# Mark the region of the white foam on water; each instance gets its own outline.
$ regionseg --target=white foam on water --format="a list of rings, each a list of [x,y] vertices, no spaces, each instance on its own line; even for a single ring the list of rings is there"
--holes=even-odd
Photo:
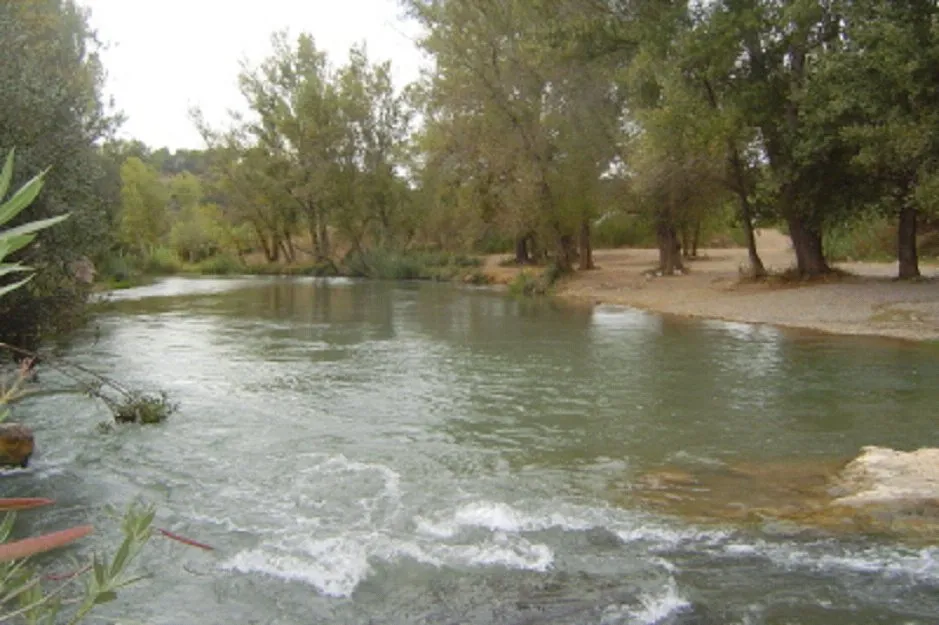
[[[335,597],[349,597],[360,582],[366,578],[371,570],[365,549],[354,541],[342,538],[330,538],[319,541],[311,541],[303,554],[285,552],[276,547],[258,548],[240,552],[220,565],[223,570],[251,573],[259,573],[285,580],[307,583],[325,595]]]
[[[673,549],[687,543],[693,543],[707,546],[719,544],[726,540],[732,535],[730,531],[722,530],[707,530],[691,527],[677,528],[647,522],[627,528],[613,530],[619,539],[626,544],[637,542],[644,542],[653,543],[655,549]]]
[[[629,611],[629,622],[638,625],[655,625],[662,622],[671,615],[688,609],[691,605],[689,601],[680,594],[675,578],[669,577],[664,589],[654,593],[645,593],[639,596],[640,606]]]
[[[722,546],[722,552],[733,557],[763,557],[780,566],[788,568],[806,568],[823,572],[845,572],[877,574],[887,577],[898,577],[907,576],[921,582],[939,584],[939,548],[929,547],[918,549],[899,549],[894,547],[840,548],[830,541],[822,541],[798,545],[769,543],[764,541],[757,541],[751,544],[730,543]]]
[[[558,528],[567,531],[583,531],[599,527],[604,527],[611,521],[608,512],[600,509],[582,508],[571,506],[555,506],[553,511],[541,510],[526,512],[503,502],[477,501],[461,505],[450,514],[433,519],[418,516],[414,519],[418,533],[445,539],[456,537],[464,528],[479,528],[494,531],[516,533],[541,531],[553,528]]]

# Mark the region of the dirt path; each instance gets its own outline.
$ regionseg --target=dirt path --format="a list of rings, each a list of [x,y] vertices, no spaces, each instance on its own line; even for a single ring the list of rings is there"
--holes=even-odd
[[[701,259],[691,262],[688,275],[664,278],[651,276],[647,272],[657,264],[657,249],[598,250],[594,255],[598,270],[578,273],[558,284],[557,295],[595,303],[616,304],[673,314],[810,329],[835,333],[883,336],[917,340],[939,340],[939,279],[939,265],[924,265],[920,268],[929,279],[911,283],[895,281],[896,267],[894,263],[843,263],[836,266],[853,275],[830,283],[803,285],[740,282],[741,268],[746,266],[747,256],[745,248],[701,250]],[[795,263],[788,237],[776,231],[759,231],[758,244],[762,259],[769,270],[783,271]],[[513,267],[499,267],[504,256],[487,257],[485,270],[498,283],[509,283],[520,270]]]

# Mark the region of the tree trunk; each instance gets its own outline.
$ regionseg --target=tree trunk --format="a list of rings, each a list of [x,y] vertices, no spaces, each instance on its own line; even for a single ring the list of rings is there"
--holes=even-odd
[[[657,226],[657,239],[658,243],[660,260],[659,265],[659,271],[664,275],[669,276],[674,275],[676,271],[683,271],[684,269],[681,252],[681,247],[675,227],[667,222],[668,221],[662,218]]]
[[[525,234],[516,236],[515,241],[515,263],[518,265],[530,264],[531,260],[529,253],[529,242],[530,234],[526,233]]]
[[[741,219],[745,235],[749,258],[751,275],[755,278],[764,278],[767,274],[766,270],[758,253],[752,219],[752,209],[745,191],[737,191],[740,203]]]
[[[899,264],[899,279],[905,279],[917,278],[921,275],[918,264],[917,240],[917,209],[905,202],[900,211],[897,233],[898,237],[897,255]]]
[[[574,246],[573,237],[568,234],[561,234],[559,231],[557,239],[557,252],[555,262],[558,271],[563,274],[570,273],[573,269],[573,265],[572,261],[574,253]]]
[[[291,235],[289,231],[285,231],[281,241],[285,257],[288,263],[293,263],[295,260],[295,249]]]
[[[308,225],[308,230],[311,241],[314,259],[318,261],[322,257],[321,242],[315,222]]]
[[[798,273],[804,277],[816,277],[831,272],[824,257],[821,233],[810,227],[801,219],[795,216],[787,217],[790,235],[796,255]]]
[[[269,250],[268,261],[272,263],[279,262],[280,258],[281,250],[281,245],[279,236],[277,234],[273,234],[271,238],[271,242],[269,246]]]
[[[698,219],[695,224],[691,242],[692,246],[691,257],[696,259],[698,256],[698,250],[702,228],[703,219]]]
[[[592,251],[591,236],[589,218],[582,219],[579,235],[579,249],[580,253],[579,264],[579,269],[583,271],[595,269]]]
[[[326,217],[325,215],[321,215],[319,219],[319,230],[320,256],[316,257],[318,262],[328,261],[331,257],[332,252]]]

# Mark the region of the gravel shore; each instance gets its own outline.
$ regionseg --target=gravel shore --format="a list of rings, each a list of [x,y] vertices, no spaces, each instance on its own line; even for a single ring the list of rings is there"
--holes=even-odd
[[[670,314],[807,329],[840,334],[881,336],[912,340],[939,340],[939,265],[921,264],[924,280],[909,282],[896,281],[896,263],[838,263],[837,267],[851,274],[825,283],[789,284],[774,280],[751,284],[740,279],[740,268],[746,265],[746,250],[734,248],[700,250],[701,259],[689,263],[689,272],[684,276],[656,277],[648,273],[657,263],[657,251],[648,249],[599,250],[594,253],[597,270],[577,273],[558,285],[557,295],[597,303],[622,305]],[[757,242],[767,269],[781,271],[793,265],[794,261],[788,238],[774,231],[762,231]],[[509,282],[519,269],[498,267],[498,261],[505,256],[489,258],[487,270],[497,282]]]

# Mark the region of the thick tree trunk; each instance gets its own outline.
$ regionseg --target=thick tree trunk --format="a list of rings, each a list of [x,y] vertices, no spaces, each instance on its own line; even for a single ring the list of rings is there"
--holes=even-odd
[[[681,248],[675,227],[667,222],[667,220],[660,220],[657,229],[657,238],[660,259],[659,266],[659,270],[663,275],[670,276],[679,271],[684,271],[684,267],[682,259]]]
[[[584,218],[581,223],[579,235],[579,250],[580,254],[579,261],[579,269],[583,271],[595,269],[592,251],[590,224],[588,219]]]
[[[917,238],[917,210],[906,202],[900,210],[897,234],[897,255],[899,266],[899,279],[905,279],[917,278],[921,275],[918,264]]]
[[[811,228],[801,219],[791,215],[787,221],[797,261],[797,268],[800,275],[806,277],[815,277],[831,272],[824,257],[821,233]]]
[[[515,263],[518,265],[523,265],[531,263],[531,258],[529,254],[529,242],[530,234],[526,233],[515,237]]]

